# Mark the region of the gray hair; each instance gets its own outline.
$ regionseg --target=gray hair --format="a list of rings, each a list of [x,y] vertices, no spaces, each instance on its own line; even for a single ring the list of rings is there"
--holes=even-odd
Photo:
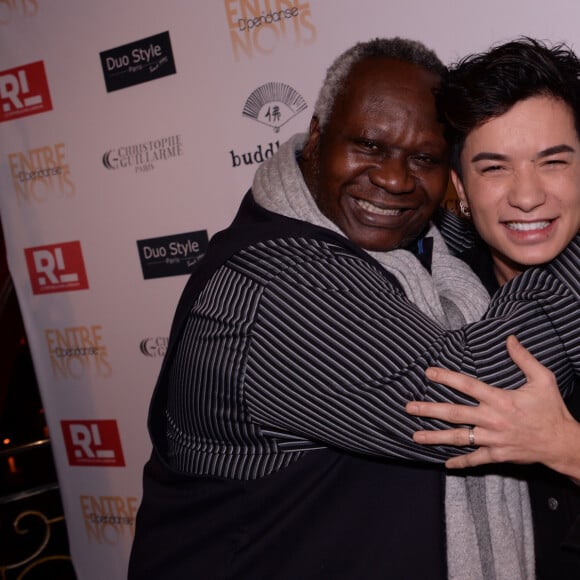
[[[368,58],[391,58],[420,66],[442,78],[445,74],[447,69],[434,52],[420,42],[398,37],[392,38],[378,38],[365,42],[359,42],[338,56],[328,69],[314,108],[314,115],[318,118],[320,129],[323,130],[327,124],[337,98],[346,87],[346,81],[353,67],[359,62]]]

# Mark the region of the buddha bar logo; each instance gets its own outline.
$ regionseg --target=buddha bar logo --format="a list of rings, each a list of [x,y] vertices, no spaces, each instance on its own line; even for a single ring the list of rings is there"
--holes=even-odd
[[[296,46],[313,44],[316,39],[317,31],[311,19],[310,3],[302,0],[224,0],[227,23],[229,29],[232,48],[235,59],[239,60],[243,57],[250,59],[257,55],[268,56],[281,44]]]

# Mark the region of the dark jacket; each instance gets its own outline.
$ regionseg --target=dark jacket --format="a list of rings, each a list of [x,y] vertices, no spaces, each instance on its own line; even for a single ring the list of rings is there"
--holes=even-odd
[[[580,487],[566,477],[542,465],[515,467],[515,473],[528,481],[534,526],[537,580],[580,580]],[[484,243],[480,240],[473,250],[463,256],[470,265],[479,275],[491,295],[500,287],[493,273],[493,264],[490,253]],[[576,420],[580,420],[580,389],[576,388],[566,400],[567,407]]]
[[[130,560],[129,579],[178,579],[319,580],[368,580],[389,578],[395,580],[442,580],[446,577],[443,504],[443,479],[440,467],[383,461],[329,448],[307,451],[297,461],[273,474],[253,480],[240,480],[178,473],[167,464],[165,414],[167,373],[189,309],[211,275],[228,257],[254,242],[271,238],[305,236],[331,242],[365,260],[372,259],[344,238],[324,229],[264,211],[247,195],[233,224],[227,231],[213,238],[206,258],[187,284],[175,316],[168,349],[150,409],[149,426],[154,448],[143,475],[143,500],[137,516],[136,532]]]

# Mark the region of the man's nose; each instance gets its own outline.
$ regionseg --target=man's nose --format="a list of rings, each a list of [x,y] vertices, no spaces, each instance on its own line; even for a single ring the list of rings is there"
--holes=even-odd
[[[401,158],[397,158],[388,157],[368,171],[369,178],[372,184],[394,194],[410,193],[415,187],[415,181],[414,177],[410,171],[405,159]]]
[[[530,167],[518,171],[516,174],[509,191],[508,197],[508,201],[511,206],[526,212],[529,212],[546,202],[546,194],[541,181],[534,168]]]

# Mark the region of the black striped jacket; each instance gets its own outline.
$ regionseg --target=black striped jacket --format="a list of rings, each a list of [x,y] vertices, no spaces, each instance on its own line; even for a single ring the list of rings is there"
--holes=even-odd
[[[505,352],[505,338],[512,332],[555,373],[564,390],[580,367],[580,343],[576,323],[580,263],[577,245],[548,268],[525,272],[498,292],[485,319],[455,332],[442,329],[407,300],[395,279],[368,255],[345,238],[327,230],[270,213],[256,205],[248,193],[232,226],[213,238],[206,256],[187,284],[175,316],[168,350],[152,400],[149,423],[154,450],[144,473],[143,499],[138,515],[129,578],[198,578],[301,579],[445,578],[445,559],[441,473],[436,466],[395,461],[399,458],[438,462],[457,450],[413,445],[410,435],[427,421],[407,415],[403,408],[409,399],[461,401],[463,397],[424,379],[425,366],[438,365],[468,372],[501,387],[514,388],[525,380]],[[463,235],[454,221],[450,237],[459,249]]]
[[[512,332],[556,372],[563,389],[567,388],[578,362],[577,299],[551,270],[530,271],[504,287],[494,300],[485,319],[454,333],[441,328],[406,299],[396,280],[375,261],[343,237],[315,227],[289,223],[310,230],[281,236],[281,225],[295,220],[274,220],[274,231],[265,237],[258,233],[259,214],[270,217],[248,197],[235,225],[213,241],[216,246],[232,239],[235,250],[211,275],[195,300],[185,292],[186,313],[180,314],[179,336],[163,374],[168,386],[166,414],[167,458],[178,471],[243,479],[259,478],[289,464],[309,449],[331,446],[362,454],[422,460],[441,460],[457,450],[418,446],[411,442],[412,431],[425,427],[425,420],[407,415],[403,408],[410,399],[462,401],[462,395],[428,382],[423,375],[426,365],[437,365],[468,372],[502,388],[521,386],[524,378],[505,353],[505,338]],[[244,244],[245,228],[255,239]],[[578,286],[578,277],[566,278]]]

